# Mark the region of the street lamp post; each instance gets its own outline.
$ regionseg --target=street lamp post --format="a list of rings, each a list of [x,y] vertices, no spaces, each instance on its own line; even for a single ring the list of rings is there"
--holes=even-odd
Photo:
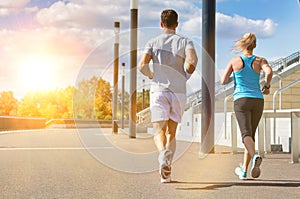
[[[122,86],[121,101],[121,118],[122,116],[121,123],[121,128],[124,129],[124,104],[125,106],[124,101],[125,94],[124,96],[125,90],[125,63],[122,63]]]
[[[130,95],[131,93],[130,100],[130,108],[129,129],[129,137],[132,138],[136,138],[136,112],[137,114],[136,99],[137,70],[136,65],[137,67],[137,35],[138,15],[138,0],[131,0],[130,2],[131,16],[131,22],[130,27],[131,31],[130,32]]]
[[[143,82],[142,87],[142,111],[145,107],[145,95],[144,97],[145,91],[145,87],[144,89],[145,85],[145,79],[143,79],[142,82]]]
[[[201,125],[201,149],[200,153],[203,154],[214,152],[214,126],[215,94],[215,40],[215,20],[216,0],[203,0],[202,9],[202,45],[203,49],[202,54],[202,90],[202,102]]]
[[[118,89],[118,74],[119,56],[119,38],[120,26],[120,22],[115,22],[114,25],[115,38],[114,47],[114,65],[113,88],[113,113],[112,117],[113,133],[116,134],[118,133],[117,118],[117,107]]]

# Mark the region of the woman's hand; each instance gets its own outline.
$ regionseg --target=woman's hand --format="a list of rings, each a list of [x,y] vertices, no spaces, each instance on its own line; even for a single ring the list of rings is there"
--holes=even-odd
[[[269,86],[265,85],[264,86],[262,89],[262,93],[265,95],[271,94],[270,93],[270,84]]]

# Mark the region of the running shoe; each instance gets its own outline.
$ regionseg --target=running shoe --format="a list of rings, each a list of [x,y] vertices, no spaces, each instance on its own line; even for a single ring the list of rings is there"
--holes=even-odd
[[[247,178],[247,172],[243,171],[241,164],[239,167],[236,167],[235,172],[235,174],[239,176],[239,179],[244,180],[248,179]]]
[[[172,155],[172,151],[168,150],[165,150],[160,153],[158,158],[159,164],[159,172],[161,177],[161,181],[162,183],[166,183],[171,182],[171,162],[170,160]]]
[[[252,157],[251,175],[253,178],[257,178],[259,177],[261,172],[260,170],[260,166],[262,162],[262,159],[260,155],[256,154]]]
[[[171,176],[169,176],[165,179],[161,177],[161,183],[170,183],[171,181]]]

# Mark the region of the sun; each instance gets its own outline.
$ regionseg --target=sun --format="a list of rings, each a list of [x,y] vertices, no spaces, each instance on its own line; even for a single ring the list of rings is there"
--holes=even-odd
[[[37,56],[26,57],[25,59],[21,60],[20,59],[19,75],[22,85],[23,89],[35,91],[36,90],[48,90],[52,88],[54,79],[53,78],[53,60],[46,56],[36,55]]]

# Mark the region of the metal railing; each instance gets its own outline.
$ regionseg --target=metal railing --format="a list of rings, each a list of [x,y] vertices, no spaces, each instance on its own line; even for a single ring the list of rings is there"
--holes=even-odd
[[[298,51],[284,58],[279,59],[272,62],[270,62],[270,67],[271,66],[275,74],[279,77],[278,74],[281,73],[285,72],[287,68],[295,64],[300,63],[300,51]],[[227,85],[221,85],[220,82],[216,82],[215,85],[215,100],[222,99],[222,96],[227,96],[232,94],[233,92],[234,82],[232,77]],[[187,97],[187,104],[188,108],[190,107],[198,107],[201,105],[202,101],[202,90],[199,90],[188,96]],[[151,109],[147,108],[138,113],[137,114],[137,122],[140,124],[144,122],[149,122],[150,114],[150,110]],[[265,82],[264,81],[264,75],[261,75],[261,83]],[[276,81],[272,81],[273,84]],[[283,78],[281,77],[281,75],[279,79]],[[196,111],[196,109],[200,109],[195,108]]]
[[[298,163],[299,161],[300,149],[300,136],[299,131],[300,115],[300,111],[294,110],[290,111],[281,111],[274,113],[275,112],[264,111],[258,127],[258,151],[261,156],[264,157],[265,153],[270,153],[271,151],[271,146],[270,142],[271,138],[270,133],[270,124],[269,120],[272,118],[289,118],[290,120],[291,143],[291,159],[290,163]],[[234,113],[232,113],[231,118],[231,135],[232,139],[231,141],[232,153],[237,153],[237,126],[236,117]]]
[[[146,125],[151,124],[151,118],[150,107],[146,107],[148,108],[144,109],[141,111],[137,113],[137,123],[141,125],[148,126]]]
[[[107,120],[89,119],[79,119],[75,118],[69,119],[52,119],[46,122],[46,127],[56,126],[66,128],[100,128],[98,127],[105,128],[112,128],[112,120]],[[61,126],[62,125],[64,126]]]
[[[272,67],[275,72],[278,71],[279,71],[279,72],[283,70],[291,65],[296,64],[294,63],[299,63],[300,51],[296,52],[290,55],[285,58],[281,58],[276,60],[272,62],[270,62],[271,67]]]
[[[273,95],[273,112],[276,113],[276,97],[278,93],[280,93],[285,90],[300,82],[300,78],[297,79],[283,87],[276,90]],[[276,117],[274,117],[273,120],[273,143],[276,144]]]

